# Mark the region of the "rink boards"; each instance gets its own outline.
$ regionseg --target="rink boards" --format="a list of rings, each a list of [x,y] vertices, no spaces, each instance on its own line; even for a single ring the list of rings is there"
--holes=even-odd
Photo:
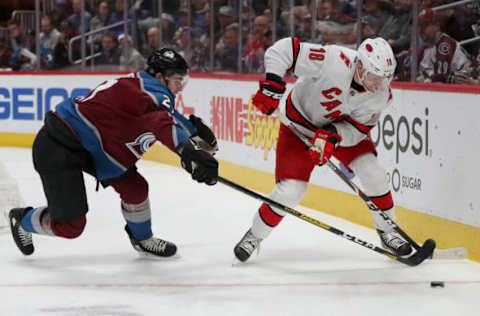
[[[377,146],[380,161],[387,171],[397,208],[397,220],[415,239],[422,241],[429,236],[436,239],[440,248],[463,246],[468,248],[472,259],[480,261],[480,198],[475,181],[480,175],[476,163],[479,159],[478,141],[480,132],[477,121],[480,88],[460,86],[395,83],[393,91],[393,106],[382,114],[376,127],[370,135]],[[183,93],[177,97],[177,108],[186,115],[194,113],[209,123],[218,138],[220,150],[217,156],[221,163],[221,175],[250,188],[268,193],[274,185],[274,169],[276,140],[280,123],[276,118],[264,116],[249,103],[250,97],[256,91],[258,76],[243,76],[192,74]],[[42,125],[44,114],[65,98],[85,95],[100,82],[120,76],[120,73],[64,73],[30,74],[16,74],[0,75],[0,146],[31,146],[34,135]],[[311,184],[302,204],[371,227],[371,215],[363,204],[337,176],[327,168],[316,168],[312,175]],[[178,158],[159,144],[150,149],[145,158],[171,164],[178,165]]]

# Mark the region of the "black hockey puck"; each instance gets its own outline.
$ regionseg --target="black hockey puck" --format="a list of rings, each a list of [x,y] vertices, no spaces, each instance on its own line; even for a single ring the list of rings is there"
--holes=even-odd
[[[445,284],[444,283],[443,281],[432,281],[430,284],[431,287],[441,287],[443,288]]]

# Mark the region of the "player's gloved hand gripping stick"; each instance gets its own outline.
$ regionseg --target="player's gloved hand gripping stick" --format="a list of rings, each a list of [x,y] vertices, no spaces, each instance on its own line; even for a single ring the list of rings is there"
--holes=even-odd
[[[196,132],[190,137],[193,142],[201,149],[213,155],[218,151],[218,147],[217,140],[214,134],[208,126],[203,123],[202,119],[192,114],[189,117],[190,122],[195,126]]]
[[[362,198],[371,210],[377,212],[385,221],[388,224],[413,246],[420,257],[425,256],[436,259],[463,259],[467,257],[467,253],[466,249],[461,247],[457,248],[451,248],[447,249],[435,250],[436,245],[434,239],[427,239],[422,246],[419,245],[411,238],[386,214],[378,209],[378,207],[361,191],[359,187],[348,178],[349,177],[333,163],[327,159],[319,165],[327,164],[331,170],[335,172],[346,184]],[[283,113],[276,109],[275,113],[281,122],[285,125],[308,146],[312,148],[317,148],[316,143],[314,144],[304,135],[297,130],[295,126],[290,123]],[[315,135],[314,140],[316,139],[317,135]]]
[[[213,156],[218,150],[217,140],[214,134],[208,126],[204,124],[201,118],[194,115],[190,115],[189,119],[195,128],[195,133],[190,137],[190,141],[186,141],[180,144],[177,148],[177,153],[180,154],[182,167],[191,174],[193,179],[201,183],[205,183],[208,185],[213,185],[217,183],[218,169],[218,162]]]
[[[286,83],[280,77],[276,75],[271,73],[267,73],[265,80],[260,80],[259,85],[259,89],[256,93],[252,99],[254,106],[260,109],[263,114],[269,115],[273,113],[278,107],[281,99],[286,89]]]

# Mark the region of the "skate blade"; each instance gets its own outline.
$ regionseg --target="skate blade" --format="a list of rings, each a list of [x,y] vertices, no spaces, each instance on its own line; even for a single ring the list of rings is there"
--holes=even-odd
[[[234,256],[232,262],[232,267],[237,267],[242,266],[246,264],[247,264],[248,260],[244,262],[240,261],[237,257]]]
[[[149,253],[143,252],[138,252],[139,258],[140,259],[146,260],[161,261],[173,261],[177,260],[181,258],[181,256],[176,253],[175,255],[168,257],[163,257],[154,255]]]
[[[468,252],[466,248],[462,247],[456,247],[458,248],[439,249],[435,249],[432,260],[433,259],[443,259],[447,260],[449,259],[453,260],[458,259],[456,260],[462,259],[466,259],[468,256]]]

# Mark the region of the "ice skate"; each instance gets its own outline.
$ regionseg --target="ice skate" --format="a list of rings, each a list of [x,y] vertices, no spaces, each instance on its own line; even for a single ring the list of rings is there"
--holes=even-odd
[[[405,256],[409,255],[412,251],[411,245],[400,236],[398,232],[394,231],[386,232],[380,231],[382,230],[377,229],[377,234],[378,232],[383,247],[391,251],[395,254],[399,256]]]
[[[32,209],[30,206],[26,208],[15,208],[10,210],[9,215],[10,226],[13,238],[17,246],[21,252],[25,255],[31,255],[34,251],[34,249],[32,237],[32,233],[25,231],[21,226],[21,221],[24,216],[26,212]]]
[[[125,229],[128,235],[133,248],[137,251],[142,255],[151,257],[168,258],[174,256],[176,253],[177,249],[176,245],[168,241],[163,240],[159,238],[153,237],[145,240],[139,241],[135,239],[127,224],[126,224]]]
[[[257,254],[259,251],[259,246],[262,239],[256,237],[252,234],[251,229],[249,229],[242,238],[237,244],[234,248],[234,252],[235,256],[239,261],[243,262],[247,261],[255,249],[257,249]]]

